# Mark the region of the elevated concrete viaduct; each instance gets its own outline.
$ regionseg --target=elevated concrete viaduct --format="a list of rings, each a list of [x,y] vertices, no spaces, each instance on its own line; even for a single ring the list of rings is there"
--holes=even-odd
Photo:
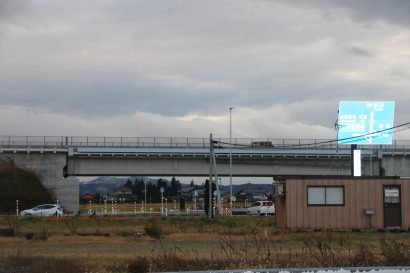
[[[209,176],[209,139],[173,138],[124,138],[58,137],[0,137],[0,159],[14,162],[19,166],[36,172],[45,186],[60,202],[67,211],[78,212],[79,190],[77,176],[124,176],[133,175],[156,176]],[[325,141],[309,140],[262,140],[271,144],[266,147],[256,147],[248,145],[256,142],[252,139],[235,139],[231,150],[225,140],[218,139],[222,144],[215,149],[218,176],[229,176],[229,156],[232,152],[233,165],[232,171],[233,177],[268,177],[280,175],[350,175],[350,145],[321,145]],[[362,173],[368,175],[404,176],[410,178],[410,143],[397,141],[392,145],[374,147],[362,146]]]
[[[67,166],[67,175],[82,176],[98,176],[107,175],[125,176],[137,174],[147,176],[209,176],[209,149],[201,148],[194,148],[190,149],[182,148],[77,148],[69,150]],[[316,150],[312,149],[303,151],[297,150],[247,149],[232,149],[232,175],[236,177],[269,177],[288,174],[303,175],[327,175],[331,174],[340,175],[346,175],[350,173],[350,151],[336,152],[332,150]],[[229,176],[229,149],[215,149],[217,165],[218,176]]]

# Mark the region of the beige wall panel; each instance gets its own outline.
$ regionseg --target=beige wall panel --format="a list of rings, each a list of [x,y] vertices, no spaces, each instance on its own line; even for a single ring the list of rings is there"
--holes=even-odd
[[[376,192],[375,199],[375,205],[376,209],[374,217],[375,219],[375,228],[384,228],[384,215],[383,192],[383,184],[386,183],[385,180],[379,180],[378,183],[377,187],[375,187]]]
[[[356,182],[357,187],[356,196],[357,203],[355,210],[356,214],[357,224],[356,228],[362,229],[366,229],[365,221],[364,206],[365,202],[364,198],[366,194],[367,196],[367,192],[365,189],[365,180],[361,181],[360,180]]]
[[[368,194],[368,204],[369,204],[367,208],[376,210],[376,203],[379,202],[379,198],[380,199],[377,195],[377,188],[380,187],[380,183],[378,183],[375,181],[370,180],[367,182]],[[376,217],[379,217],[376,215],[381,213],[377,211],[375,211],[375,214],[370,217],[370,222],[373,227],[377,226],[376,225]]]
[[[296,184],[297,186],[297,180],[296,182],[290,183],[290,190],[292,194],[290,194],[287,198],[289,202],[288,211],[287,211],[289,219],[289,226],[295,227],[296,228],[297,227],[296,222],[296,211],[299,209],[296,200],[297,193],[297,189]]]
[[[303,210],[303,222],[302,229],[304,225],[309,227],[311,226],[310,221],[310,211],[308,210],[307,203],[307,194],[305,190],[304,190],[306,187],[306,183],[300,183],[301,187],[302,194],[301,198],[302,202],[301,202]]]
[[[297,201],[298,205],[297,216],[296,222],[297,220],[297,228],[303,228],[305,224],[305,222],[304,221],[306,216],[304,214],[304,201],[303,197],[304,193],[305,193],[303,180],[299,180],[297,184]]]
[[[349,217],[347,220],[349,224],[349,227],[350,229],[355,228],[355,224],[356,222],[354,218],[355,218],[355,216],[354,205],[351,204],[355,204],[355,193],[356,189],[355,184],[352,179],[352,181],[349,182],[348,193],[347,199],[346,202],[346,208],[349,212]]]

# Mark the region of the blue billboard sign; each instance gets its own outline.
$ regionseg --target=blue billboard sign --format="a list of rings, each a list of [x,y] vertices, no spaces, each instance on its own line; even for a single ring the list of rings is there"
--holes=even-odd
[[[395,102],[391,101],[341,101],[339,104],[338,127],[338,144],[391,144],[392,142],[392,130],[390,130],[394,125],[394,114]]]

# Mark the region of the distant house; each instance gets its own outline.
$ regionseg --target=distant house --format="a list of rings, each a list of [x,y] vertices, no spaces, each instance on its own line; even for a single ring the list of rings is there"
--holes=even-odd
[[[122,202],[125,202],[134,201],[135,197],[136,196],[132,193],[132,189],[128,187],[124,186],[120,186],[113,189],[113,193],[111,196],[118,199]]]
[[[266,191],[266,189],[260,188],[246,188],[248,189],[243,189],[236,193],[236,201],[243,202],[246,200],[249,201],[258,201],[265,200],[272,196],[272,194],[271,193]]]
[[[230,200],[229,201],[230,195],[230,191],[228,190],[226,191],[222,191],[221,193],[221,197],[222,197],[224,201],[229,202]]]
[[[124,186],[119,186],[121,187],[114,188],[113,191],[115,195],[133,195],[132,190],[131,188]]]
[[[80,198],[80,202],[83,203],[89,203],[90,201],[93,202],[94,200],[94,196],[92,194],[88,193],[81,195]]]
[[[193,198],[195,189],[194,187],[187,187],[189,188],[184,188],[179,191],[179,196],[181,196],[185,198],[187,200],[191,200]]]
[[[204,196],[204,188],[198,187],[188,187],[190,188],[185,188],[180,190],[179,192],[180,196],[184,197],[187,200],[193,200],[195,196],[196,198],[196,200],[203,200]]]

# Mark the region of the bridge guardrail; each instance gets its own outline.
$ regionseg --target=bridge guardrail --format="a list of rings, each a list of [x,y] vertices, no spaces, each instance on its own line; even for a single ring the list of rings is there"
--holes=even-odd
[[[76,147],[136,147],[159,148],[209,148],[209,138],[159,137],[100,137],[78,136],[0,136],[0,148],[6,148],[10,149],[17,148],[44,148],[46,149]],[[213,138],[216,142],[216,146],[223,148],[244,148],[273,149],[277,148],[284,149],[350,149],[350,145],[342,144],[337,144],[334,140],[328,139],[287,139],[265,138],[233,138],[230,146],[229,138]],[[410,140],[394,140],[391,145],[358,145],[358,149],[369,150],[410,150]],[[258,145],[262,143],[268,145]]]

